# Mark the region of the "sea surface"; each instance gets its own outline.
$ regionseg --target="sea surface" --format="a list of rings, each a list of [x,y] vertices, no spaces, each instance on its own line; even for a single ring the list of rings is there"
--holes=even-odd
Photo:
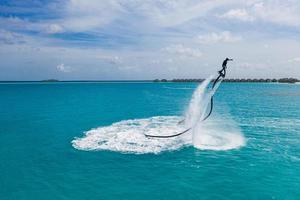
[[[279,199],[292,200],[300,198],[300,84],[251,83],[222,83],[214,95],[214,106],[212,114],[206,121],[194,123],[192,130],[179,137],[165,139],[147,138],[143,134],[162,135],[174,134],[189,128],[187,117],[203,107],[205,90],[194,83],[108,82],[65,82],[51,83],[29,82],[25,83],[0,83],[0,200],[38,199],[43,200],[63,199],[80,200],[89,199],[118,200],[122,199],[137,200],[168,199],[172,200],[187,199]],[[183,124],[177,123],[184,120]]]

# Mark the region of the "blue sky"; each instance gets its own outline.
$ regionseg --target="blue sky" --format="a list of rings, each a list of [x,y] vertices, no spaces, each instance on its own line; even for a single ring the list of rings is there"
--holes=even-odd
[[[23,0],[12,0],[6,1],[0,0],[0,80],[38,80],[52,78],[63,80],[97,80],[175,78],[205,78],[219,69],[222,61],[225,57],[233,57],[235,61],[229,64],[228,78],[266,78],[293,77],[300,78],[300,3],[296,0],[277,1],[245,0],[110,0],[71,0],[67,1]]]

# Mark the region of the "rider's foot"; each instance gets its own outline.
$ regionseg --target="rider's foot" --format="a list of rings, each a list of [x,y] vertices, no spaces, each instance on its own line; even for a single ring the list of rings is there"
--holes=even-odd
[[[225,76],[226,75],[222,73],[222,70],[221,70],[219,71],[218,71],[221,77],[222,75],[223,79]]]

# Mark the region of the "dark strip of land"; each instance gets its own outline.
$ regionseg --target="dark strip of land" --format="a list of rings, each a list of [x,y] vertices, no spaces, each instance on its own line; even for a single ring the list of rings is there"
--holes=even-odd
[[[244,83],[251,82],[256,82],[277,83],[293,83],[300,82],[300,80],[295,78],[282,78],[278,79],[224,79],[223,82],[246,82]],[[160,79],[155,79],[154,82],[201,82],[205,80],[203,79],[174,79],[170,80],[164,79],[158,80]]]
[[[165,79],[145,80],[64,80],[50,79],[46,79],[48,80],[34,81],[0,81],[0,83],[23,83],[38,82],[36,83],[43,82],[69,82],[117,82],[201,82],[205,80],[206,79],[175,79],[169,80]],[[300,82],[300,80],[295,78],[281,78],[279,79],[224,79],[223,82],[238,82],[245,83],[249,82],[268,83],[293,83]]]

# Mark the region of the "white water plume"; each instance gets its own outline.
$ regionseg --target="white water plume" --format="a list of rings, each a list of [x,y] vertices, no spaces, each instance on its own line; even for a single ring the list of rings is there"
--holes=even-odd
[[[210,82],[216,78],[217,77],[211,76],[210,77],[206,79],[203,83],[198,86],[192,96],[189,106],[185,115],[185,125],[188,127],[193,127],[195,126],[205,118],[205,116],[209,111],[208,107],[210,103],[211,99],[217,90],[222,81],[222,79],[221,79],[215,84],[214,88],[210,89],[208,87]]]
[[[199,121],[203,116],[205,112],[207,107],[207,103],[206,102],[208,99],[205,94],[205,93],[210,82],[212,81],[213,77],[213,76],[208,77],[203,83],[198,86],[192,96],[190,103],[185,115],[185,120],[184,122],[187,127],[194,127]]]
[[[233,121],[228,113],[226,119],[217,120],[215,119],[211,120],[203,121],[207,115],[210,111],[210,108],[208,108],[214,95],[221,83],[223,79],[222,77],[210,90],[208,87],[210,82],[217,77],[210,76],[197,88],[193,95],[188,108],[184,122],[187,127],[191,127],[192,137],[193,146],[200,149],[207,150],[228,150],[233,148],[237,148],[245,144],[245,140],[238,126],[234,120]]]

